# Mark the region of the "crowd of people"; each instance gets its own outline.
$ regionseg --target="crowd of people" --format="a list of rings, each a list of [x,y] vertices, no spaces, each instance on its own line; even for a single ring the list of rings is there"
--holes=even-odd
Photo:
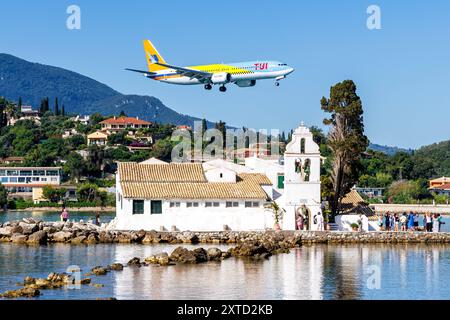
[[[383,215],[378,215],[378,222],[380,230],[389,231],[420,231],[418,230],[429,232],[441,232],[441,226],[446,223],[442,220],[442,216],[438,214],[425,213],[421,219],[420,215],[417,213],[409,212],[409,214],[405,212],[401,214],[387,212]],[[422,226],[420,226],[420,221],[422,221]]]

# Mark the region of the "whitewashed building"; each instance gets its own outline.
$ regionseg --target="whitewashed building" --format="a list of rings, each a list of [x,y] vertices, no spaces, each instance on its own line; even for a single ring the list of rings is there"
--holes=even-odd
[[[266,207],[269,202],[275,201],[283,211],[281,225],[283,230],[295,230],[297,216],[306,214],[307,228],[315,231],[314,216],[321,212],[320,165],[321,159],[318,145],[313,140],[312,133],[303,124],[293,132],[292,141],[287,145],[283,164],[276,160],[261,159],[254,157],[246,159],[245,166],[218,159],[200,163],[171,164],[155,159],[150,159],[141,163],[119,163],[116,178],[116,206],[117,216],[111,224],[111,228],[122,230],[165,230],[218,231],[226,229],[237,230],[261,230],[274,228],[275,221],[273,212]]]
[[[116,178],[117,182],[116,205],[116,217],[112,223],[113,229],[124,230],[160,230],[173,231],[177,230],[206,231],[220,231],[225,229],[238,230],[262,230],[274,227],[273,213],[263,206],[271,199],[267,193],[271,190],[271,182],[265,175],[257,173],[237,173],[232,170],[225,168],[204,169],[203,165],[198,163],[168,164],[155,163],[151,164],[119,163]]]

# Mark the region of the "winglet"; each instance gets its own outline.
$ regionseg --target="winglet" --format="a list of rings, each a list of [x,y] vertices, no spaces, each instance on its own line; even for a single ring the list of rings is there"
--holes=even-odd
[[[166,64],[166,62],[164,59],[153,45],[150,40],[144,40],[143,42],[149,71],[151,72],[155,72],[161,70],[167,69],[167,68],[157,64],[160,63]]]

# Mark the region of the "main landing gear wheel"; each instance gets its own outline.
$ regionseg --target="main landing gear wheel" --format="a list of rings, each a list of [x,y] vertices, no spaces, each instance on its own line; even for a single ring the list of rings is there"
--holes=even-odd
[[[207,90],[211,90],[212,89],[212,85],[211,84],[207,84],[203,87]]]
[[[226,92],[227,89],[224,85],[220,87],[219,90],[222,92]]]
[[[275,82],[275,86],[278,86],[276,87],[280,86],[280,84],[277,80],[277,82]]]

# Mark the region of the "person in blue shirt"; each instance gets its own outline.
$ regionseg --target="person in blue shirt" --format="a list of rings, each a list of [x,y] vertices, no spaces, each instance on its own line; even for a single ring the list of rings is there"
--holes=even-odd
[[[412,212],[410,212],[408,218],[408,230],[414,230],[414,213]]]

